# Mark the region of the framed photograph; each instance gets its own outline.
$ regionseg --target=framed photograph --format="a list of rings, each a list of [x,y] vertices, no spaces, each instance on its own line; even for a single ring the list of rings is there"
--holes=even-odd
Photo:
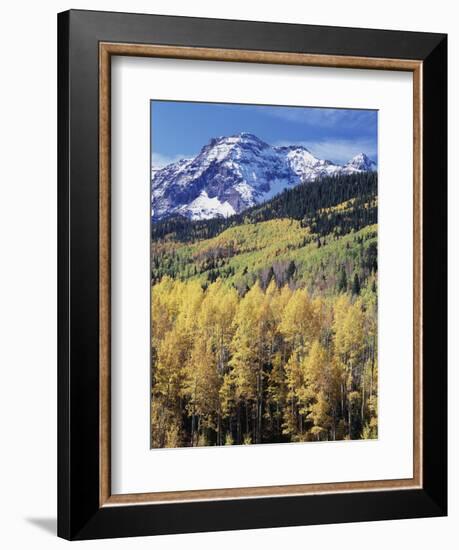
[[[59,472],[58,534],[69,540],[436,516],[447,515],[446,287],[447,43],[446,35],[72,10],[59,14],[58,107],[59,282],[58,341]]]

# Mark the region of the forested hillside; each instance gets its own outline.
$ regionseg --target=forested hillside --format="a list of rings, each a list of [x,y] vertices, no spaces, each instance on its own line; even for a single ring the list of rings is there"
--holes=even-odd
[[[176,217],[152,224],[151,266],[152,286],[152,447],[166,447],[375,438],[377,433],[377,175],[373,171],[359,174],[326,178],[289,189],[267,202],[228,218],[194,221]]]
[[[152,223],[152,240],[170,237],[182,242],[210,238],[220,233],[228,227],[280,218],[287,218],[301,221],[306,225],[308,220],[320,214],[321,209],[340,204],[352,199],[359,204],[364,204],[377,196],[377,172],[363,172],[348,176],[344,175],[324,178],[312,182],[308,182],[286,190],[271,200],[248,209],[240,214],[226,218],[218,217],[208,220],[192,221],[180,216],[172,217],[160,222]],[[361,209],[353,214],[369,216],[364,220],[334,217],[336,231],[342,231],[341,224],[344,219],[348,228],[352,221],[354,229],[370,223],[376,223],[376,212],[374,208]]]

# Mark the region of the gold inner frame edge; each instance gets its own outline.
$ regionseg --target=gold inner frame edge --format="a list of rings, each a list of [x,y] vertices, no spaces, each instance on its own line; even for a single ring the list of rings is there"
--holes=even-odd
[[[291,496],[353,492],[409,489],[422,488],[422,62],[415,60],[392,59],[227,49],[100,42],[99,47],[99,290],[99,358],[100,408],[99,412],[100,432],[99,441],[100,465],[99,506],[139,505],[212,500]],[[110,309],[110,245],[110,189],[111,185],[110,158],[111,129],[110,122],[111,76],[111,59],[112,55],[125,56],[254,63],[381,70],[409,71],[413,73],[413,282],[413,421],[413,477],[408,479],[397,479],[256,487],[122,494],[111,494],[111,417],[110,337],[111,316]]]

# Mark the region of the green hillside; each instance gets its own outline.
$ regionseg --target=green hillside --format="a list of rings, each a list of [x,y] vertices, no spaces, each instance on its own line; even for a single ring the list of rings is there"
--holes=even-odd
[[[273,280],[280,286],[286,283],[296,287],[305,287],[312,293],[330,294],[350,290],[356,279],[361,287],[374,282],[374,275],[377,269],[377,174],[359,174],[351,176],[326,179],[286,191],[274,199],[231,218],[192,222],[182,219],[167,220],[153,226],[152,253],[152,282],[159,282],[165,275],[182,280],[198,280],[203,286],[220,278],[243,294],[258,280],[263,289]],[[203,234],[211,237],[200,238]]]
[[[342,287],[342,275],[343,271],[350,287],[356,274],[363,286],[377,269],[377,225],[370,225],[342,237],[314,235],[309,228],[303,228],[297,220],[281,219],[233,227],[224,231],[216,237],[191,244],[152,244],[152,279],[156,282],[166,275],[184,280],[191,279],[199,280],[202,285],[220,278],[240,290],[249,289],[257,279],[264,289],[273,278],[281,285],[287,282],[308,288],[309,292],[332,293],[347,289]]]

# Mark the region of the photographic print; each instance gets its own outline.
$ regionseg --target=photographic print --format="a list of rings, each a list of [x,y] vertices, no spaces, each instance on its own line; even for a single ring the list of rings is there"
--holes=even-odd
[[[151,100],[151,449],[377,439],[378,435],[378,358],[377,327],[378,261],[377,201],[378,191],[378,112],[371,110],[189,102]]]

